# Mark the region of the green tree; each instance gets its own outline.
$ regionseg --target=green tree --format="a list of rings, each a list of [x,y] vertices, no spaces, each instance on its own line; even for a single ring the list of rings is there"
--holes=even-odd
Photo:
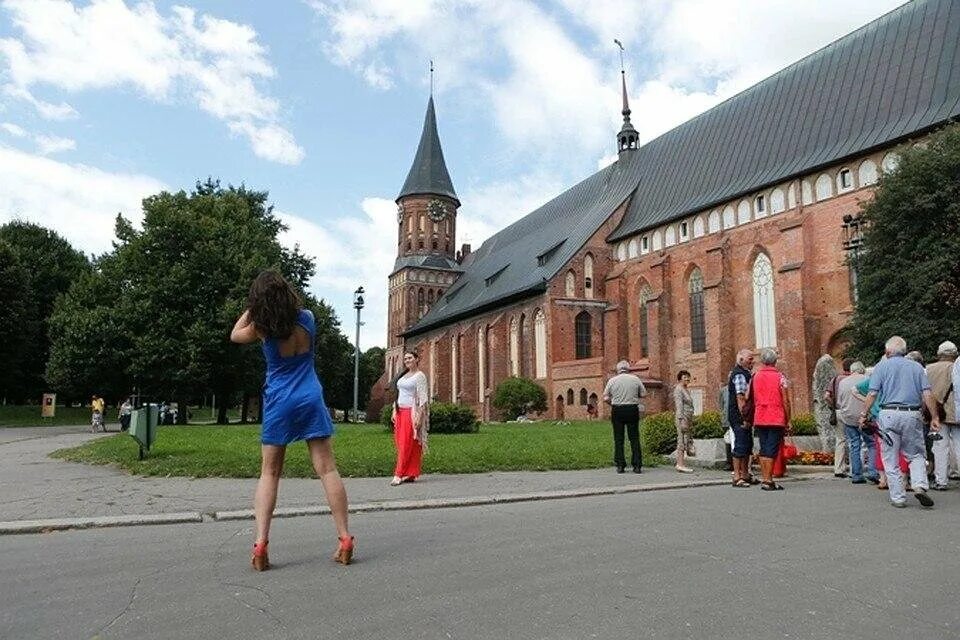
[[[54,231],[34,224],[22,221],[14,221],[0,226],[0,242],[6,242],[17,256],[22,265],[28,265],[31,316],[22,318],[21,326],[26,354],[19,371],[20,379],[18,383],[19,391],[14,399],[18,401],[31,400],[38,401],[46,386],[43,377],[49,353],[48,319],[52,312],[57,297],[67,291],[73,282],[82,274],[90,270],[89,260]]]
[[[53,342],[48,375],[50,383],[77,391],[102,379],[114,393],[137,386],[147,398],[187,401],[209,391],[217,395],[219,409],[218,422],[226,422],[226,408],[246,396],[258,394],[263,380],[263,362],[258,345],[236,346],[228,341],[230,329],[244,307],[250,282],[263,269],[276,268],[302,291],[314,270],[313,262],[297,249],[285,249],[276,238],[285,227],[267,203],[267,193],[248,190],[244,186],[224,188],[210,179],[191,192],[161,193],[144,199],[142,230],[117,216],[115,251],[99,260],[89,281],[82,280],[61,299],[51,322]],[[305,305],[317,315],[317,367],[328,389],[328,405],[340,400],[342,386],[337,378],[347,366],[342,353],[347,340],[339,331],[336,317],[329,305],[305,295]],[[118,379],[93,373],[98,368],[116,369]]]
[[[879,357],[885,340],[895,334],[902,335],[911,347],[931,356],[941,340],[960,337],[960,183],[960,126],[953,125],[931,136],[925,148],[915,148],[903,153],[897,170],[882,177],[874,198],[863,206],[862,214],[867,224],[864,234],[864,250],[857,261],[858,299],[852,323],[853,353],[868,362]]]
[[[35,317],[34,305],[30,290],[30,277],[27,269],[22,263],[12,248],[6,242],[0,241],[0,313],[0,402],[17,399],[23,391],[22,385],[23,379],[21,373],[24,369],[29,356],[29,340],[36,329],[29,325],[30,319]]]
[[[382,375],[385,367],[385,348],[376,346],[368,349],[361,355],[359,366],[359,407],[366,407],[369,401],[372,387]]]
[[[546,392],[541,386],[526,378],[516,377],[508,377],[497,385],[492,402],[493,406],[499,410],[505,419],[513,419],[530,411],[541,412],[547,410],[546,399]]]

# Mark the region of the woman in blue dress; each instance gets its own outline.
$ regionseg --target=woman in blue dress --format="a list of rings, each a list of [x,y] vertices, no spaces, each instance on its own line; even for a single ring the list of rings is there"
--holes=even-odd
[[[252,559],[253,568],[260,571],[270,568],[267,551],[270,526],[287,445],[297,440],[306,440],[313,466],[322,483],[340,541],[333,560],[349,565],[353,552],[353,538],[348,531],[347,496],[335,462],[331,441],[333,426],[314,365],[315,320],[311,311],[302,308],[301,300],[291,285],[278,272],[264,271],[256,278],[250,289],[246,310],[237,321],[231,333],[231,341],[241,344],[261,341],[266,364],[266,380],[263,393],[261,444],[262,465],[254,499],[256,535]]]

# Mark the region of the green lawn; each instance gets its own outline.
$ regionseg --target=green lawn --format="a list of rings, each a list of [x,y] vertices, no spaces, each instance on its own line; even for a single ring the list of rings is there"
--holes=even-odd
[[[519,424],[485,424],[477,434],[431,435],[428,454],[423,458],[424,473],[472,473],[492,471],[582,469],[612,466],[612,437],[608,422],[575,422],[562,426],[547,423]],[[153,448],[145,461],[137,461],[137,448],[132,438],[123,434],[96,440],[79,447],[53,452],[52,457],[93,464],[113,464],[139,475],[206,477],[257,477],[259,472],[259,426],[161,427]],[[391,476],[394,465],[393,436],[380,425],[340,425],[333,443],[341,475],[351,477]],[[288,447],[285,477],[313,477],[305,445],[301,442]],[[658,462],[650,459],[645,464]]]
[[[41,409],[40,405],[24,406],[5,405],[0,407],[0,427],[19,427],[61,425],[85,425],[91,422],[91,412],[89,407],[73,407],[57,406],[54,418],[47,419],[41,418]]]

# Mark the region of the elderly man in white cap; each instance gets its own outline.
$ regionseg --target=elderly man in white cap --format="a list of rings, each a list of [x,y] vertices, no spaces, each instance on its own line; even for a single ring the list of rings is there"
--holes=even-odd
[[[608,381],[603,393],[603,400],[611,405],[611,415],[614,439],[614,461],[618,473],[624,473],[626,464],[624,453],[624,430],[631,443],[631,461],[634,473],[642,473],[642,456],[639,438],[639,421],[643,410],[642,397],[646,395],[646,390],[639,377],[630,373],[629,361],[621,360],[616,367],[617,374]]]
[[[958,356],[957,346],[952,341],[945,341],[939,345],[937,353],[938,360],[926,367],[931,389],[931,393],[939,411],[942,426],[940,432],[941,438],[933,441],[934,467],[934,484],[932,488],[936,490],[946,490],[948,483],[948,464],[951,446],[956,458],[960,460],[960,424],[958,420],[955,385],[952,379],[952,375]]]

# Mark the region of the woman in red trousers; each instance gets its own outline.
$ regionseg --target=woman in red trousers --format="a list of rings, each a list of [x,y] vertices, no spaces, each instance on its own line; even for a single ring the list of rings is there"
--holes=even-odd
[[[413,352],[406,352],[403,359],[406,371],[396,380],[397,399],[394,404],[392,420],[394,428],[394,438],[397,451],[397,458],[394,476],[390,484],[396,486],[402,483],[415,481],[421,473],[421,457],[426,448],[429,425],[429,392],[426,375],[419,369],[419,355]]]

